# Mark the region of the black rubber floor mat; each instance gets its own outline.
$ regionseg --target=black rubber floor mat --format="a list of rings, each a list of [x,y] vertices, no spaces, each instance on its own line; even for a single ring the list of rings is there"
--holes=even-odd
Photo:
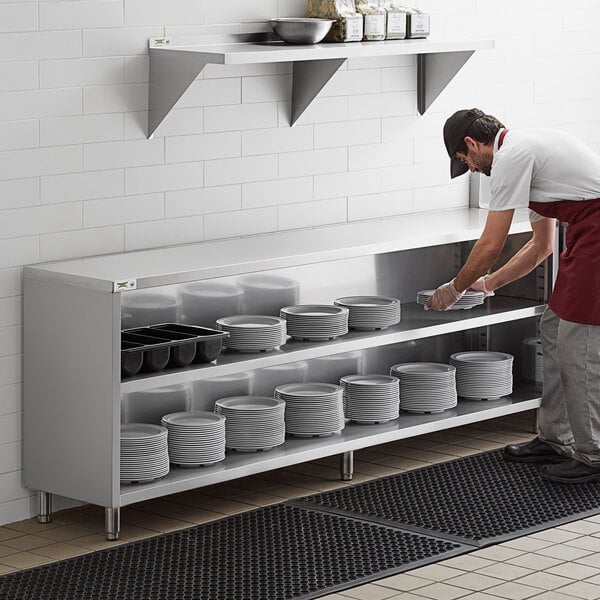
[[[540,479],[538,466],[504,461],[500,451],[492,451],[447,462],[341,489],[304,498],[294,502],[297,506],[311,506],[321,509],[428,534],[480,547],[514,538],[600,513],[600,484],[557,484]]]
[[[377,524],[284,504],[280,504],[194,527],[48,565],[0,577],[0,599],[16,600],[292,600],[313,598],[454,556],[474,549],[456,543]]]

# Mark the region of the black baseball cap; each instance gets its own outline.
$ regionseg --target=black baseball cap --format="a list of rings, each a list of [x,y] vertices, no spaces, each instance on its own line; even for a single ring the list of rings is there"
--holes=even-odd
[[[451,178],[454,178],[467,172],[469,169],[468,165],[455,157],[456,152],[460,144],[464,139],[472,123],[486,114],[478,108],[459,110],[446,120],[443,131],[444,142],[449,156],[451,160]]]

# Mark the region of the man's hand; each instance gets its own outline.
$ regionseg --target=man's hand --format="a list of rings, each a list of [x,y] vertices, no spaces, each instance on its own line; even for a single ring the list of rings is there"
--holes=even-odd
[[[453,306],[464,294],[464,292],[458,292],[454,285],[454,278],[453,280],[438,287],[434,294],[427,303],[426,309],[438,310],[439,311],[447,310]]]
[[[482,276],[471,285],[469,289],[475,291],[479,291],[484,293],[484,298],[494,295],[494,291],[488,288],[486,284],[486,276]]]

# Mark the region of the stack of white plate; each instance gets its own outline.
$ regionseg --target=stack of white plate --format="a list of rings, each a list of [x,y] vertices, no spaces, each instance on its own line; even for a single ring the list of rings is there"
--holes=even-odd
[[[236,396],[217,400],[215,404],[215,413],[226,416],[226,447],[240,451],[253,451],[266,450],[285,443],[285,401],[268,397],[256,396]]]
[[[450,358],[450,363],[456,367],[457,371],[456,379],[458,395],[465,398],[474,399],[494,399],[511,394],[513,383],[512,369],[514,357],[509,354],[499,352],[477,351],[454,353]]]
[[[412,413],[440,413],[457,405],[456,370],[455,366],[439,363],[418,362],[414,363],[405,363],[393,365],[390,370],[390,375],[400,378],[400,409]]]
[[[330,305],[296,305],[282,308],[279,315],[287,321],[287,333],[294,338],[304,340],[322,341],[338,337],[348,332],[348,324],[349,312],[348,308]]]
[[[213,328],[217,319],[226,316],[244,313],[243,307],[244,293],[242,289],[234,284],[226,282],[211,280],[193,282],[187,285],[181,290],[182,311],[182,322],[190,324]]]
[[[181,307],[181,301],[174,294],[151,292],[137,290],[123,295],[121,302],[121,328],[124,329],[145,326],[160,323],[178,323]]]
[[[197,380],[193,383],[193,398],[191,406],[191,410],[200,411],[214,411],[215,402],[222,398],[236,396],[246,396],[254,393],[254,387],[255,375],[254,371],[247,371],[223,376]]]
[[[244,290],[244,300],[245,312],[249,314],[258,314],[279,316],[280,307],[296,304],[299,298],[300,286],[298,281],[287,277],[266,273],[252,273],[239,278],[236,283]]]
[[[133,423],[121,425],[120,448],[120,480],[126,482],[142,482],[151,481],[157,478],[165,476],[169,473],[169,460],[167,440],[167,429],[158,425],[141,423]]]
[[[260,396],[273,396],[276,387],[285,384],[303,382],[307,380],[308,376],[309,365],[307,361],[297,361],[297,362],[271,366],[262,368],[255,371],[255,380],[252,394]]]
[[[170,462],[181,466],[206,466],[224,460],[225,456],[225,417],[211,412],[203,411],[195,412],[181,412],[165,415],[162,419],[162,425],[168,429],[168,443]]]
[[[344,390],[346,416],[353,421],[360,423],[381,423],[396,419],[399,415],[399,382],[398,377],[382,375],[349,375],[341,378],[340,382]]]
[[[543,352],[540,338],[531,337],[523,340],[521,349],[522,363],[522,374],[524,378],[537,382],[543,382]]]
[[[275,398],[285,400],[285,423],[287,432],[298,437],[324,437],[340,431],[344,428],[345,424],[343,406],[343,389],[339,386],[327,383],[305,382],[280,385],[275,388]]]
[[[469,309],[475,306],[483,304],[485,299],[483,292],[466,290],[464,294],[455,304],[451,306],[449,310],[454,310]],[[436,290],[423,290],[418,292],[417,297],[417,304],[426,305],[428,300],[429,300]]]
[[[401,307],[399,299],[380,296],[353,296],[335,299],[334,305],[345,307],[349,309],[349,328],[359,330],[372,330],[385,329],[400,322],[401,316]]]
[[[224,340],[224,345],[229,348],[244,352],[272,351],[286,343],[286,321],[278,317],[258,315],[235,315],[217,319],[216,326],[218,330],[229,332],[230,337]]]

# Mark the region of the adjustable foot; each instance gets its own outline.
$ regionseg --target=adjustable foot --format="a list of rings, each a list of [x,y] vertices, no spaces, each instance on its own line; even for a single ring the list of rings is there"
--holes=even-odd
[[[38,513],[37,517],[37,521],[42,524],[46,524],[51,521],[52,513],[52,494],[44,491],[38,491],[39,505]]]
[[[343,453],[340,457],[340,467],[341,479],[344,481],[351,481],[353,477],[353,451]]]
[[[105,508],[105,523],[106,539],[110,541],[114,541],[118,540],[119,536],[120,528],[120,508]]]
[[[538,429],[538,409],[535,409],[532,414],[531,425],[531,432],[537,434],[539,430]]]

